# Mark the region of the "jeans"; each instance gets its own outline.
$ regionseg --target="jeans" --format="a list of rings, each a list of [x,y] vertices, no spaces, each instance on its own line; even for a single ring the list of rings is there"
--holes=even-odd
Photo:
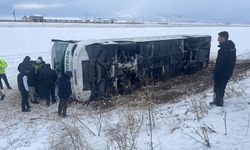
[[[222,107],[224,103],[223,99],[224,97],[225,89],[228,82],[229,78],[216,78],[215,81],[214,89],[216,97],[215,102],[217,106],[221,106]]]
[[[53,103],[56,102],[55,95],[55,86],[50,87],[48,88],[49,87],[43,88],[44,93],[43,91],[44,94],[43,95],[46,100],[46,104],[48,104],[48,106],[51,100],[51,98]]]
[[[60,98],[60,100],[58,108],[58,113],[60,116],[62,111],[62,115],[65,116],[66,116],[67,106],[67,101],[63,99]]]
[[[0,90],[0,97],[2,97],[4,95]]]
[[[29,97],[28,92],[21,92],[22,100],[21,105],[22,111],[23,111],[30,108],[30,106],[28,100]]]
[[[29,87],[29,95],[31,102],[35,102],[36,100],[35,93],[36,95],[35,87]]]

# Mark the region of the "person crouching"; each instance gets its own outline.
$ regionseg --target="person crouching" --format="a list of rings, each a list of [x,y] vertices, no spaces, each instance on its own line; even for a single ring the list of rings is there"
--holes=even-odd
[[[29,92],[28,94],[29,90],[27,80],[27,75],[29,72],[28,70],[24,71],[25,70],[20,70],[20,72],[17,77],[18,84],[18,88],[21,94],[22,98],[21,106],[22,110],[22,112],[29,112],[30,110],[30,106],[28,100],[29,96]]]
[[[72,77],[72,72],[68,71],[60,77],[58,81],[58,95],[60,100],[59,103],[58,109],[58,113],[60,116],[62,112],[62,116],[64,117],[66,116],[67,106],[68,100],[69,100],[72,93],[71,86],[70,78]]]

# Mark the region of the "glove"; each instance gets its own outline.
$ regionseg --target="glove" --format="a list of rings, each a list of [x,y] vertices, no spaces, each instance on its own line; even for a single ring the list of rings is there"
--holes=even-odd
[[[214,81],[216,77],[214,73],[212,73],[211,76],[211,80],[213,80]]]

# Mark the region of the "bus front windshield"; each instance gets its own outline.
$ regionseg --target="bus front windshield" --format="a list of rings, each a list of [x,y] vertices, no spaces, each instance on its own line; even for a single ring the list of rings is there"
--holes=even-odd
[[[69,44],[68,42],[55,42],[52,48],[52,56],[53,66],[54,70],[59,74],[57,75],[61,75],[64,71],[64,60],[65,52]]]

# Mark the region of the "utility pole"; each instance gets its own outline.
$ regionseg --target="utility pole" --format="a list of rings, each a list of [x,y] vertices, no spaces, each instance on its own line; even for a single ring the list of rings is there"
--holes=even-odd
[[[14,21],[16,21],[16,13],[14,9],[13,12]]]

